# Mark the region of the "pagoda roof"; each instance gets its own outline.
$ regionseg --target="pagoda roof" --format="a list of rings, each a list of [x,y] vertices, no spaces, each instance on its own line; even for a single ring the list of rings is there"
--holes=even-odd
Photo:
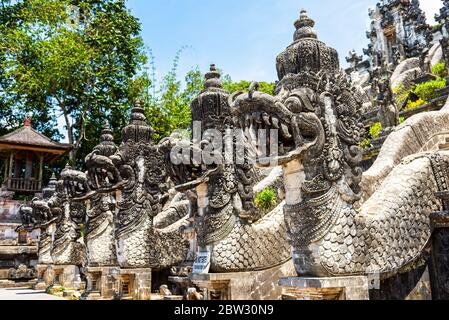
[[[0,151],[5,150],[11,150],[16,149],[23,150],[27,150],[52,153],[57,154],[63,154],[71,149],[71,145],[57,142],[54,141],[44,135],[33,129],[29,123],[25,123],[24,126],[6,135],[0,137]]]

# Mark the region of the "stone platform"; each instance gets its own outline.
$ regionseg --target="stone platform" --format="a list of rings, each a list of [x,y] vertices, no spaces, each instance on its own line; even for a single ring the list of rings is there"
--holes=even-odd
[[[118,269],[118,273],[114,275],[114,279],[117,283],[119,295],[120,298],[126,300],[126,299],[135,300],[150,300],[151,292],[152,268],[143,268],[141,269]]]
[[[52,265],[47,268],[45,279],[45,283],[50,284],[49,288],[54,287],[62,287],[68,290],[83,290],[82,286],[79,267],[72,265]]]
[[[85,270],[87,278],[87,286],[86,291],[82,298],[84,300],[108,300],[113,299],[120,289],[118,284],[117,277],[120,273],[120,269],[117,267],[89,267]]]
[[[278,284],[279,278],[291,275],[296,274],[292,261],[290,261],[280,266],[266,270],[260,271],[236,273],[197,274],[191,274],[189,277],[193,284],[199,288],[203,292],[204,300],[279,300],[282,296],[282,289]]]
[[[370,283],[368,277],[360,276],[355,276],[353,277],[317,278],[290,277],[280,279],[279,284],[282,288],[282,296],[283,300],[370,300],[369,291]]]

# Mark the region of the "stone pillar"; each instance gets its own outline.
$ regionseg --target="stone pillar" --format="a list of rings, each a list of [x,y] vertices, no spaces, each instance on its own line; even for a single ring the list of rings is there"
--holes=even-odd
[[[151,290],[152,268],[143,268],[141,269],[120,269],[119,274],[115,276],[116,280],[119,284],[119,294],[122,299],[143,300],[150,300],[151,294]],[[115,287],[113,282],[112,288],[116,288]],[[127,288],[125,291],[125,285]]]
[[[37,282],[33,287],[34,290],[44,290],[50,285],[46,283],[46,275],[48,267],[48,265],[43,265],[41,264],[36,266],[37,274],[38,281]]]
[[[44,274],[44,282],[46,283],[47,287],[50,287],[54,285],[55,279],[55,273],[54,266],[50,265],[48,265],[46,270]]]
[[[449,211],[443,211],[431,215],[431,221],[433,230],[432,241],[432,251],[431,260],[429,264],[430,277],[431,281],[432,295],[433,300],[449,300]],[[445,204],[445,209],[448,209],[449,192],[448,192],[438,194]]]
[[[134,300],[147,300],[150,298],[151,292],[151,277],[152,279],[151,268],[148,273],[148,270],[143,270],[140,272],[136,272],[134,278]]]

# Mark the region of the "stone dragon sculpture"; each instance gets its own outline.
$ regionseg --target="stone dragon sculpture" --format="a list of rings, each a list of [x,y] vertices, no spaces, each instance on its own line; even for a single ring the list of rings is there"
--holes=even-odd
[[[80,203],[87,202],[86,215],[83,219],[85,221],[84,236],[87,252],[88,267],[97,267],[114,266],[118,265],[115,246],[114,227],[115,197],[110,193],[100,193],[94,192],[101,187],[96,180],[88,180],[88,175],[93,175],[95,170],[99,169],[91,159],[98,155],[105,157],[112,156],[118,149],[113,140],[112,132],[106,124],[101,135],[100,142],[86,158],[85,162],[88,170],[88,174],[74,170],[66,170],[62,175],[65,188],[71,199]]]
[[[132,110],[130,124],[122,130],[122,143],[113,154],[98,152],[98,147],[92,154],[87,157],[86,162],[89,169],[86,178],[90,186],[88,190],[79,190],[81,197],[89,198],[93,196],[104,203],[104,195],[116,193],[117,197],[114,207],[114,234],[118,264],[123,269],[141,268],[165,269],[184,261],[188,253],[189,243],[183,237],[181,230],[187,223],[186,218],[188,207],[188,201],[180,201],[170,206],[167,179],[165,171],[164,154],[159,150],[159,146],[152,142],[152,130],[146,121],[143,109],[138,105]]]
[[[56,228],[51,254],[54,265],[73,265],[81,267],[86,265],[86,249],[84,244],[81,240],[81,224],[83,224],[86,209],[83,203],[76,202],[72,201],[64,185],[64,181],[60,180],[57,184],[55,193],[49,200],[47,204],[54,216],[57,216],[56,224]],[[61,174],[61,178],[72,168],[66,167]]]
[[[235,148],[236,142],[229,138],[232,134],[233,124],[228,103],[229,93],[221,87],[220,74],[212,64],[210,72],[206,74],[205,90],[193,100],[191,106],[194,136],[200,133],[202,137],[194,137],[195,143],[179,137],[171,137],[162,142],[167,151],[166,164],[172,179],[177,185],[177,189],[190,195],[192,207],[191,213],[194,223],[200,250],[207,250],[211,252],[210,273],[219,273],[255,271],[267,269],[282,265],[291,259],[290,248],[286,236],[286,227],[281,206],[266,215],[260,215],[254,206],[254,187],[260,179],[259,171],[246,159],[247,155],[237,152],[240,161],[223,161],[226,153],[221,151],[222,141],[214,141],[213,134],[229,133],[224,143],[229,148]],[[210,156],[219,160],[212,163],[204,159],[197,159],[196,154],[205,155],[213,144],[218,146],[216,154],[211,150]],[[258,122],[263,120],[259,118],[253,120]]]
[[[71,265],[84,266],[86,259],[84,245],[79,242],[81,232],[80,227],[85,208],[83,204],[75,203],[71,203],[65,188],[63,180],[55,181],[55,179],[51,182],[55,189],[51,197],[47,199],[34,199],[31,206],[33,210],[33,215],[41,229],[41,233],[39,245],[39,264]],[[62,174],[70,170],[70,167],[66,167]],[[56,227],[54,233],[52,229],[53,223]]]
[[[33,199],[30,206],[21,206],[19,211],[21,218],[23,228],[30,231],[35,229],[39,229],[40,233],[38,245],[38,264],[44,265],[48,265],[52,264],[51,252],[52,244],[52,240],[54,229],[54,224],[57,218],[51,211],[46,202],[52,197],[56,190],[57,181],[55,175],[53,174],[47,187],[43,189],[43,200],[36,198]]]
[[[405,273],[422,265],[431,235],[430,214],[441,210],[442,204],[434,194],[448,189],[448,176],[449,154],[443,152],[423,153],[409,156],[390,168],[376,190],[371,190],[366,200],[362,201],[362,194],[367,194],[361,189],[362,171],[359,166],[361,159],[360,141],[362,126],[359,122],[361,104],[357,99],[345,74],[340,70],[337,52],[317,39],[313,22],[303,10],[300,19],[296,21],[295,41],[277,59],[277,68],[280,80],[276,85],[275,96],[257,92],[237,92],[229,98],[233,115],[245,123],[246,118],[259,114],[271,120],[265,127],[271,128],[286,127],[291,137],[280,136],[278,157],[260,163],[277,163],[283,166],[286,197],[284,212],[297,275],[308,277],[327,277],[377,274],[382,279],[387,279],[399,273]]]

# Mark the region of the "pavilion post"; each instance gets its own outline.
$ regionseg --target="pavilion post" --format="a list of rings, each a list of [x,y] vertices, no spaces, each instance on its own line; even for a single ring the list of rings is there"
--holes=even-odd
[[[5,166],[4,170],[3,183],[6,187],[6,183],[8,179],[8,175],[9,171],[8,172],[9,166],[8,167],[9,161],[9,159],[5,159],[4,162],[4,166]]]
[[[43,189],[42,188],[43,171],[43,161],[44,157],[42,153],[40,156],[39,174],[39,190]]]
[[[14,152],[12,152],[10,153],[9,166],[8,183],[8,188],[11,188],[12,184],[13,169],[14,159]]]

